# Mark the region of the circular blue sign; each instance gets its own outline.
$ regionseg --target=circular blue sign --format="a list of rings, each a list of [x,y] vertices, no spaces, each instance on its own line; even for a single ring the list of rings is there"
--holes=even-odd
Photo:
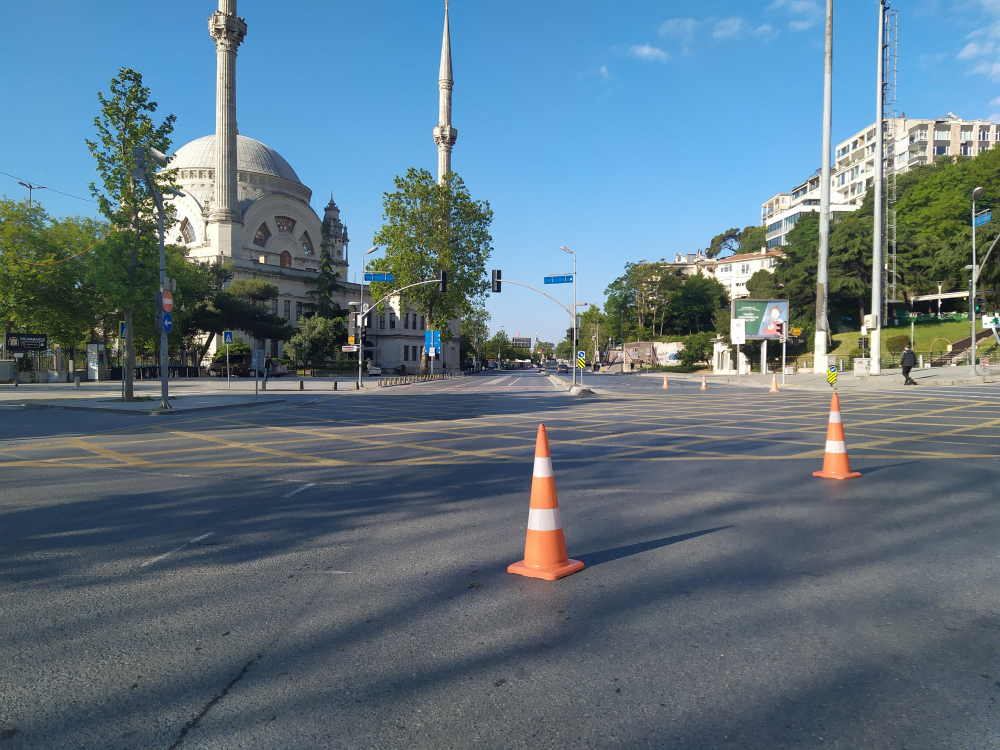
[[[169,334],[172,329],[172,315],[169,313],[163,313],[163,317],[162,322],[163,331]]]

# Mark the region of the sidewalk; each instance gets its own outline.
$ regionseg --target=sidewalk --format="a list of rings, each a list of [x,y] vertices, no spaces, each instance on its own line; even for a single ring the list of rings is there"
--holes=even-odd
[[[972,366],[914,369],[910,376],[921,386],[958,386],[965,385],[1000,384],[1000,368],[979,368],[980,374],[986,369],[988,374],[974,375]],[[837,390],[883,390],[904,387],[901,369],[883,369],[881,376],[855,377],[853,371],[838,372]],[[779,388],[795,390],[830,390],[825,374],[802,373],[786,374],[784,384],[781,373],[776,374]],[[772,374],[753,373],[748,375],[716,375],[706,372],[709,382],[725,383],[750,387],[770,387]],[[687,374],[670,374],[671,379],[701,381],[702,373]],[[649,373],[641,376],[662,379],[663,373]]]

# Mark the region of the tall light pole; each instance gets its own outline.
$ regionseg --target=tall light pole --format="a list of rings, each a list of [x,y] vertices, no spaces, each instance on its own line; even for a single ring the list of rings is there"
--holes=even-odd
[[[29,190],[29,209],[31,208],[32,200],[32,191],[46,189],[46,186],[36,185],[29,182],[18,181],[18,185],[19,184],[25,187]]]
[[[363,336],[365,316],[363,298],[365,278],[366,257],[380,248],[376,246],[364,252],[362,256],[362,276],[360,290],[360,299],[358,306],[360,313],[356,327],[358,346],[358,388],[362,388],[362,363],[364,351]]]
[[[159,281],[160,301],[166,288],[165,250],[164,237],[164,208],[162,196],[150,176],[147,166],[147,153],[159,165],[166,165],[169,158],[154,148],[145,149],[141,146],[133,146],[132,153],[137,166],[131,170],[131,175],[134,180],[143,180],[155,203],[158,215],[159,259]],[[161,324],[160,337],[160,362],[161,400],[160,409],[170,409],[168,389],[168,333]],[[162,301],[160,312],[162,313]]]
[[[826,361],[828,338],[828,323],[827,318],[830,200],[831,142],[832,116],[832,34],[833,0],[827,0],[826,5],[824,88],[822,139],[821,196],[818,254],[814,373],[824,373],[826,369]]]
[[[560,246],[560,249],[573,256],[574,268],[573,279],[574,303],[570,322],[573,333],[573,349],[571,359],[571,365],[573,372],[572,381],[572,385],[576,386],[576,368],[577,334],[576,317],[577,307],[577,256],[573,251],[564,246]]]
[[[876,147],[874,191],[873,249],[871,310],[875,326],[870,331],[870,355],[869,373],[873,375],[881,375],[881,335],[883,304],[883,201],[884,151],[884,83],[883,78],[884,64],[885,12],[886,0],[879,0],[878,50],[877,71],[876,120]]]
[[[976,249],[976,200],[982,196],[983,187],[976,187],[973,192],[972,199],[972,262],[969,304],[971,335],[971,355],[974,374],[978,374],[976,358],[976,327],[975,304],[976,289],[978,277],[978,271]]]

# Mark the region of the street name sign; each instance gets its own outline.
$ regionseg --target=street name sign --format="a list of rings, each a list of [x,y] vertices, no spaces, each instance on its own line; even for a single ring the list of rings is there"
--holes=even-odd
[[[359,351],[359,345],[342,345],[342,352],[348,353],[351,352],[355,352]]]
[[[364,273],[364,280],[368,282],[394,282],[394,275],[391,273]]]
[[[562,275],[552,275],[544,277],[544,284],[552,284],[573,283],[574,278],[574,274],[566,274]]]
[[[991,210],[985,210],[976,215],[974,225],[977,227],[982,225],[991,221]]]

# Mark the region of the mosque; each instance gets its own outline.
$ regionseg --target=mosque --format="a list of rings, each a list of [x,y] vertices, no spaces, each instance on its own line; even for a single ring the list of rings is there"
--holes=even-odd
[[[247,24],[236,12],[237,0],[219,0],[219,8],[208,20],[209,31],[216,48],[216,132],[178,147],[169,165],[181,193],[166,200],[176,219],[165,241],[185,248],[191,262],[232,262],[236,278],[257,279],[274,284],[280,293],[271,303],[273,312],[298,326],[319,268],[323,225],[327,227],[333,268],[344,282],[344,290],[334,294],[333,304],[344,310],[353,300],[371,301],[363,284],[348,283],[348,233],[332,194],[321,218],[311,206],[312,190],[302,183],[292,166],[273,148],[238,132],[236,117],[236,54],[247,33]],[[411,373],[422,350],[425,335],[415,312],[401,309],[398,301],[371,325],[372,346],[364,351],[365,357],[390,369],[404,365]],[[438,179],[451,170],[451,152],[458,132],[451,126],[451,65],[447,2],[439,83],[439,125],[432,130],[438,153]],[[446,345],[437,366],[453,370],[459,367],[458,329],[456,320],[451,327],[456,340]],[[274,357],[283,356],[283,342],[251,340],[236,334],[254,348],[264,348]],[[214,341],[209,355],[218,347]]]

